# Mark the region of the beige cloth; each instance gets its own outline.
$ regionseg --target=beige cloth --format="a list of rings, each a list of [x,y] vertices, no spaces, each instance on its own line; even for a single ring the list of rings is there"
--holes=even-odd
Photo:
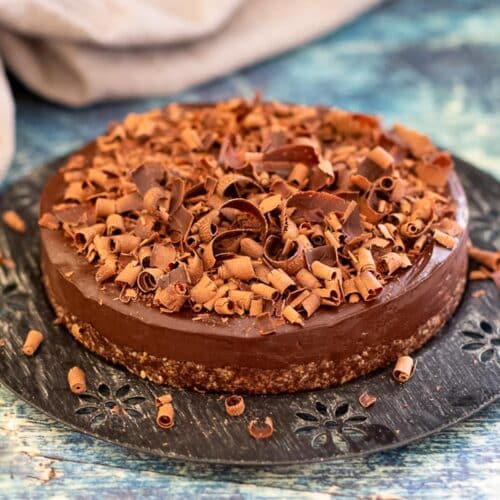
[[[141,96],[170,94],[271,56],[308,41],[341,25],[380,0],[83,0],[0,0],[0,56],[8,68],[33,91],[48,99],[71,106],[82,106],[99,100]],[[11,159],[13,148],[13,103],[0,61],[0,179]]]

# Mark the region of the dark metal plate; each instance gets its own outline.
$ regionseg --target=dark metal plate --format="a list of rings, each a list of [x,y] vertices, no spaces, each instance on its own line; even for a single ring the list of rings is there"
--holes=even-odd
[[[38,198],[45,181],[62,161],[57,159],[1,193],[0,210],[14,209],[29,223],[28,235],[18,235],[0,224],[0,253],[15,260],[16,268],[11,270],[0,267],[0,338],[6,339],[6,345],[0,349],[0,380],[21,398],[57,420],[89,435],[143,452],[181,460],[231,464],[278,464],[320,461],[363,454],[400,446],[428,435],[471,415],[500,396],[500,328],[498,292],[492,282],[477,282],[468,285],[465,296],[455,315],[438,336],[417,353],[418,367],[414,377],[405,385],[397,384],[386,369],[338,388],[291,395],[245,397],[247,410],[241,418],[227,418],[220,395],[173,390],[176,413],[176,426],[168,431],[162,430],[155,423],[154,396],[166,392],[163,388],[142,380],[88,352],[60,327],[52,325],[54,315],[46,299],[40,280],[37,220]],[[457,158],[457,167],[470,202],[472,239],[478,246],[500,248],[500,183]],[[255,441],[247,433],[246,425],[250,418],[272,415],[276,431],[270,440]],[[67,388],[66,376],[68,369],[76,364],[83,367],[87,374],[89,392],[81,396],[73,395]],[[33,359],[23,356],[21,349],[26,332],[33,327],[46,333],[46,339]],[[364,410],[357,401],[364,389],[377,396],[377,404]],[[486,289],[486,297],[473,298],[472,291]]]

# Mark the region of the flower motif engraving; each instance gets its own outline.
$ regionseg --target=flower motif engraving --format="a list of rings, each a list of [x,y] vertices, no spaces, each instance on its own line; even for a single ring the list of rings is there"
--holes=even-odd
[[[345,452],[349,450],[357,450],[359,441],[367,438],[367,431],[363,425],[367,418],[366,416],[355,414],[347,402],[342,402],[329,406],[317,400],[313,410],[300,410],[295,413],[300,422],[293,432],[298,435],[305,435],[311,438],[311,446],[314,448],[324,448],[331,452]]]
[[[139,407],[146,401],[146,398],[140,395],[130,394],[131,388],[129,384],[125,384],[119,387],[114,393],[107,384],[101,383],[98,387],[96,393],[88,392],[77,395],[82,404],[75,410],[75,414],[88,417],[90,425],[99,425],[110,418],[125,417],[140,418],[144,416]]]
[[[477,329],[473,330],[466,330],[461,332],[468,340],[468,342],[462,345],[461,350],[468,352],[475,353],[481,363],[495,362],[493,361],[500,362],[500,332],[496,331],[492,324],[485,320],[481,320]]]

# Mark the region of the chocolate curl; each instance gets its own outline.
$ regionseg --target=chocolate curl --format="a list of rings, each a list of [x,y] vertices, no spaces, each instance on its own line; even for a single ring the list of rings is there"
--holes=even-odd
[[[383,272],[389,275],[391,275],[396,271],[401,268],[408,267],[412,264],[407,257],[401,255],[394,252],[389,252],[381,257],[380,261],[380,265]]]
[[[97,270],[95,277],[97,283],[101,283],[112,277],[116,274],[117,270],[117,265],[116,260],[109,258],[108,257],[105,261]]]
[[[354,278],[355,280],[357,289],[362,296],[364,301],[369,301],[374,299],[381,293],[383,288],[381,284],[371,272],[365,271],[358,276]]]
[[[86,384],[86,377],[84,372],[81,368],[74,366],[76,367],[71,368],[68,372],[67,378],[70,389],[72,393],[79,394],[86,392],[87,389]]]
[[[202,260],[196,252],[188,258],[187,265],[186,269],[191,283],[197,283],[201,278],[203,274],[204,270],[204,266]]]
[[[169,244],[163,245],[156,242],[151,249],[150,254],[149,263],[147,267],[151,266],[165,271],[170,270],[170,265],[175,261],[177,254],[176,250],[173,245]]]
[[[439,188],[443,188],[447,183],[450,171],[453,169],[454,164],[450,154],[446,152],[436,152],[424,157],[424,158],[422,163],[418,163],[415,169],[417,176],[427,185]]]
[[[358,263],[357,268],[358,272],[368,271],[375,272],[376,270],[376,265],[373,257],[369,249],[362,247],[358,250]]]
[[[121,235],[112,236],[110,240],[110,251],[113,253],[122,253],[127,254],[131,253],[137,249],[141,243],[140,238],[131,234],[119,234]]]
[[[397,187],[398,179],[394,177],[388,176],[385,176],[378,178],[375,184],[375,189],[385,193],[391,197],[391,195]]]
[[[327,280],[340,279],[342,275],[340,268],[330,266],[323,263],[317,260],[310,265],[310,269],[313,275],[318,278],[323,280]]]
[[[171,214],[169,229],[171,233],[171,239],[173,243],[185,241],[187,234],[189,234],[194,218],[193,214],[182,204],[175,212]]]
[[[148,190],[154,187],[159,187],[164,180],[166,175],[166,171],[161,163],[153,162],[147,162],[141,165],[140,165],[131,172],[131,177],[140,194],[144,196]]]
[[[43,334],[37,330],[30,330],[26,338],[22,349],[24,354],[27,356],[32,356],[37,350],[44,338]]]
[[[433,209],[434,204],[430,199],[424,198],[417,198],[413,203],[411,217],[411,219],[420,219],[424,221],[427,221],[433,217],[434,210]]]
[[[370,190],[372,186],[372,182],[370,182],[367,178],[362,175],[356,174],[354,174],[350,176],[350,183],[354,186],[358,188],[362,191],[365,192]]]
[[[283,202],[282,195],[278,194],[268,196],[262,200],[259,205],[259,209],[262,214],[266,214],[281,207]]]
[[[313,245],[317,247],[317,246],[321,246],[325,245],[325,237],[322,229],[320,225],[316,224],[311,227],[311,229],[309,235],[309,237]]]
[[[413,376],[416,366],[413,359],[409,356],[402,356],[398,358],[398,359],[392,373],[394,379],[401,383],[405,383]]]
[[[359,204],[354,201],[351,201],[346,208],[342,218],[342,230],[346,238],[346,242],[350,242],[362,234],[361,220],[360,215],[360,208]]]
[[[191,151],[203,149],[203,145],[197,131],[191,127],[183,129],[180,133],[180,137],[182,140]]]
[[[230,290],[228,294],[229,297],[235,304],[241,306],[247,312],[250,308],[251,302],[254,294],[250,291],[234,290]]]
[[[106,220],[106,234],[109,236],[117,235],[125,232],[125,227],[123,219],[121,215],[117,214],[110,214]]]
[[[265,162],[281,162],[302,163],[308,166],[318,165],[319,161],[319,157],[314,147],[307,145],[290,144],[286,145],[283,145],[272,150],[265,152],[262,159]]]
[[[413,246],[413,251],[414,251],[419,254],[420,254],[424,247],[427,242],[427,235],[423,234],[419,237],[418,237]]]
[[[161,269],[153,268],[147,268],[142,270],[139,274],[137,278],[137,284],[140,290],[145,293],[151,292],[157,289],[159,279],[164,274]]]
[[[260,297],[274,301],[278,300],[280,294],[279,290],[271,286],[261,283],[253,283],[250,287],[251,291],[256,295]]]
[[[219,268],[218,273],[220,278],[225,279],[232,278],[236,278],[240,279],[244,281],[248,281],[254,278],[255,274],[251,259],[246,256],[239,256],[225,260],[224,260]]]
[[[223,212],[228,209],[234,209],[238,211],[232,226],[231,229],[248,229],[254,231],[259,232],[261,238],[263,239],[267,233],[268,227],[267,221],[261,211],[253,203],[241,198],[236,198],[228,201],[219,207],[219,211]]]
[[[289,183],[298,188],[301,189],[307,185],[309,179],[310,169],[308,166],[302,163],[296,163],[289,174],[287,179]]]
[[[448,249],[453,249],[455,245],[455,240],[453,237],[438,229],[435,229],[433,233],[433,237],[436,242],[442,246]]]
[[[70,182],[67,188],[65,189],[63,197],[64,201],[74,201],[80,203],[86,199],[89,193],[89,189],[85,189],[84,184],[81,180],[76,182]]]
[[[69,184],[73,182],[82,181],[85,179],[86,174],[84,170],[72,170],[74,171],[70,171],[64,172],[63,177],[65,184]]]
[[[325,298],[332,301],[332,305],[338,306],[343,301],[344,295],[343,291],[342,282],[340,279],[336,279],[332,280],[325,280],[325,289],[317,289],[319,296]]]
[[[277,289],[281,295],[285,294],[287,292],[296,287],[296,285],[292,278],[282,269],[278,268],[279,269],[272,269],[269,273],[268,277],[269,281],[273,287]]]
[[[343,213],[347,207],[347,202],[343,199],[333,194],[325,192],[307,191],[303,191],[292,195],[287,201],[286,208],[296,208],[293,212],[293,220],[299,224],[304,221],[312,223],[323,223],[325,215],[333,211]]]
[[[26,232],[26,225],[24,221],[15,211],[11,210],[6,210],[8,211],[3,212],[2,217],[4,224],[14,231],[22,234]]]
[[[135,261],[133,261],[128,264],[125,267],[117,276],[115,279],[115,282],[123,284],[127,284],[129,287],[133,287],[135,285],[138,276],[141,271],[141,266]]]
[[[264,252],[264,248],[261,244],[250,238],[243,238],[240,242],[240,252],[244,255],[251,257],[253,259],[257,259],[263,256]]]
[[[310,269],[313,262],[315,261],[319,261],[323,264],[335,267],[338,262],[338,258],[336,250],[334,247],[327,245],[317,247],[308,249],[304,251],[305,260],[308,268]]]
[[[111,254],[111,238],[107,236],[101,236],[97,235],[92,243],[98,255],[101,260],[105,260],[109,258],[115,258]]]
[[[247,236],[250,231],[243,229],[231,229],[217,235],[209,244],[202,248],[202,258],[206,269],[209,269],[213,267],[218,259],[227,258],[236,256],[239,249],[241,239]]]
[[[321,300],[319,296],[313,293],[311,293],[302,301],[301,306],[305,313],[307,318],[310,318],[315,311],[319,308],[321,304]]]
[[[290,274],[294,274],[304,267],[304,257],[302,248],[297,241],[287,240],[284,246],[278,236],[270,235],[266,241],[264,248],[264,258],[274,267],[279,268]]]
[[[387,202],[378,196],[377,190],[372,188],[367,195],[360,198],[359,204],[361,213],[369,223],[376,224],[391,211],[391,205]]]
[[[458,236],[463,233],[463,228],[454,220],[448,217],[446,217],[433,226],[452,236]]]
[[[331,212],[325,215],[325,223],[334,231],[338,231],[342,229],[342,224],[338,218],[335,212]]]
[[[227,297],[220,297],[215,300],[214,305],[214,309],[217,314],[224,315],[231,315],[235,314],[235,304],[232,300]]]
[[[188,287],[186,283],[179,281],[174,283],[170,283],[166,288],[158,288],[155,293],[154,299],[154,303],[162,306],[160,311],[168,313],[174,313],[180,310],[188,298]]]
[[[151,214],[160,217],[166,223],[169,219],[169,214],[168,212],[170,204],[170,194],[166,192],[163,188],[159,187],[151,187],[144,195],[143,200],[144,208],[147,212]]]
[[[106,188],[108,183],[110,180],[104,171],[95,168],[91,168],[87,170],[87,180],[93,184],[101,188]]]
[[[85,248],[92,242],[97,235],[102,235],[106,229],[106,225],[99,223],[100,224],[95,224],[91,226],[78,229],[75,235],[75,240],[77,244]]]
[[[387,221],[391,223],[391,224],[400,225],[406,222],[407,222],[407,215],[406,215],[402,213],[391,213],[386,217]]]
[[[255,439],[266,439],[271,437],[274,431],[273,421],[270,417],[266,417],[263,424],[257,419],[251,420],[248,426],[248,431],[251,437]]]
[[[242,169],[245,165],[245,158],[243,153],[236,150],[233,144],[234,135],[231,134],[224,137],[221,144],[218,160],[218,164],[237,170]]]
[[[272,181],[270,185],[270,190],[271,192],[279,194],[282,199],[287,199],[292,195],[298,192],[297,188],[291,185],[286,181],[282,179],[277,176],[273,176]]]
[[[216,297],[217,291],[217,285],[209,278],[207,274],[204,274],[198,283],[191,289],[190,293],[190,297],[191,301],[195,304],[203,304],[207,302]]]
[[[385,248],[391,244],[391,241],[383,238],[378,237],[374,237],[367,241],[367,244],[368,248],[374,247],[381,248]]]
[[[321,283],[311,272],[304,268],[296,274],[295,278],[298,284],[306,288],[313,289],[321,287]]]
[[[192,250],[196,249],[199,245],[200,243],[200,239],[199,235],[195,234],[194,235],[190,235],[186,237],[185,241],[185,245],[188,250]]]
[[[262,282],[269,284],[268,275],[271,269],[266,265],[262,263],[253,263],[255,274],[257,279]]]
[[[364,391],[359,397],[358,399],[359,403],[363,408],[367,408],[373,405],[377,400],[377,398],[366,391]]]
[[[245,188],[251,186],[262,192],[262,186],[254,180],[248,177],[238,174],[234,174],[232,173],[224,175],[219,179],[216,190],[216,194],[221,197],[225,198],[231,196],[231,192],[236,195],[236,198],[240,196],[240,188]]]
[[[198,233],[202,242],[206,243],[212,240],[216,236],[218,232],[218,228],[216,222],[218,215],[218,210],[213,210],[201,218],[192,226],[192,230]]]
[[[245,410],[245,404],[244,400],[241,396],[237,395],[232,395],[224,399],[224,403],[227,414],[231,416],[239,416],[243,414]]]
[[[186,190],[185,181],[180,178],[175,178],[172,183],[170,204],[168,208],[170,213],[172,214],[180,208],[184,201]]]
[[[292,306],[288,305],[283,309],[282,314],[285,319],[290,323],[294,324],[298,324],[302,326],[304,326],[304,321],[302,317]]]
[[[156,408],[160,408],[162,406],[167,404],[171,404],[173,400],[172,395],[169,393],[163,395],[155,397],[155,406]]]
[[[350,303],[358,303],[361,299],[361,295],[357,287],[355,279],[348,279],[343,282],[343,289],[345,300]]]
[[[395,124],[392,131],[403,143],[411,152],[417,158],[434,152],[435,148],[428,137],[414,130],[408,128],[400,124]]]
[[[471,246],[468,251],[469,257],[475,261],[485,266],[494,272],[500,268],[500,251],[490,251],[481,249],[477,247]]]
[[[138,259],[140,263],[143,268],[152,267],[160,267],[158,266],[152,266],[151,264],[151,260],[152,250],[150,246],[144,246],[138,249]]]
[[[405,223],[400,226],[400,232],[402,236],[406,238],[413,239],[417,238],[425,232],[427,228],[426,224],[420,219],[416,219]]]
[[[250,303],[249,311],[249,315],[254,317],[259,315],[262,314],[263,310],[263,300],[260,298],[256,299],[252,299]]]
[[[131,288],[126,288],[128,287],[124,286],[121,291],[119,296],[119,300],[123,303],[126,304],[130,303],[130,301],[134,300],[134,302],[137,298],[137,294],[138,295],[136,290]]]
[[[38,222],[39,226],[50,230],[56,230],[59,228],[60,224],[59,220],[51,213],[47,212],[45,212],[40,218]]]
[[[144,206],[142,197],[137,193],[131,193],[121,197],[116,200],[116,207],[115,211],[119,213],[131,212],[141,210]]]
[[[170,403],[165,403],[158,407],[157,413],[157,417],[156,419],[157,425],[163,429],[168,429],[173,427],[175,423],[174,421],[175,415],[174,406]]]

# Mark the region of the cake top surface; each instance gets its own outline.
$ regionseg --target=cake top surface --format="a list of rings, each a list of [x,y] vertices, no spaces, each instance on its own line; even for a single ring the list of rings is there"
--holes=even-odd
[[[375,301],[386,284],[416,263],[430,243],[452,249],[462,229],[455,219],[456,207],[448,192],[447,181],[454,162],[448,152],[439,151],[428,138],[399,124],[385,132],[376,117],[329,108],[261,102],[258,96],[252,101],[236,99],[211,105],[171,105],[141,115],[129,114],[122,123],[110,125],[108,133],[70,158],[60,170],[65,184],[64,197],[39,219],[41,227],[63,232],[69,243],[95,267],[95,281],[102,287],[115,282],[118,299],[125,303],[140,301],[167,314],[189,309],[200,318],[215,314],[225,320],[234,315],[255,317],[261,334],[272,333],[283,322],[301,325],[320,308],[337,308],[346,302]]]

